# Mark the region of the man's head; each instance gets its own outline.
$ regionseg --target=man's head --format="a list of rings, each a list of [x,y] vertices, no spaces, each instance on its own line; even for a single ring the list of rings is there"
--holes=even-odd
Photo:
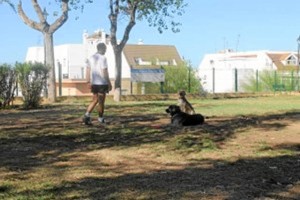
[[[104,55],[106,51],[106,45],[103,43],[99,43],[97,46],[97,50],[100,54]]]

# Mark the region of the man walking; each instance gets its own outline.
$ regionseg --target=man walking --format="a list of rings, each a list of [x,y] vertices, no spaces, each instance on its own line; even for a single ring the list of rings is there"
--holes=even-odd
[[[88,60],[87,69],[87,73],[86,75],[88,84],[91,84],[91,91],[93,94],[92,102],[89,105],[83,118],[83,122],[87,125],[91,125],[92,124],[91,119],[91,113],[97,104],[99,104],[98,107],[98,122],[101,123],[105,123],[104,116],[103,118],[104,112],[104,106],[106,97],[106,93],[108,93],[112,88],[112,86],[109,77],[108,69],[107,60],[105,56],[106,50],[106,45],[103,43],[99,43],[97,46],[97,52]]]

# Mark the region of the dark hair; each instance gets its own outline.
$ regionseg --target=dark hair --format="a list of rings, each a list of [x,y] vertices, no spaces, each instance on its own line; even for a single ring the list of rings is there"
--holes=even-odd
[[[106,49],[106,45],[104,43],[101,43],[97,44],[97,50],[99,51],[105,49]]]

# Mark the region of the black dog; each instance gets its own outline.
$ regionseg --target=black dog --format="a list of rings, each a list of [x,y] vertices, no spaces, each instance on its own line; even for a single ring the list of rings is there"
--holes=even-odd
[[[181,111],[179,106],[175,105],[170,105],[167,110],[165,111],[171,115],[171,122],[173,125],[180,126],[190,126],[202,124],[204,123],[204,116],[203,116],[200,114],[196,114],[192,115],[185,113]]]

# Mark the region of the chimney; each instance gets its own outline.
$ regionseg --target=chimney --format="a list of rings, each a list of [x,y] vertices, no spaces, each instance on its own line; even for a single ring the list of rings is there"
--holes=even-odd
[[[139,39],[138,41],[138,45],[143,45],[144,44],[142,39]]]
[[[106,44],[106,34],[104,30],[105,29],[101,29],[101,42]]]
[[[82,37],[83,41],[83,44],[87,44],[87,40],[88,34],[87,30],[84,30],[83,33]]]

